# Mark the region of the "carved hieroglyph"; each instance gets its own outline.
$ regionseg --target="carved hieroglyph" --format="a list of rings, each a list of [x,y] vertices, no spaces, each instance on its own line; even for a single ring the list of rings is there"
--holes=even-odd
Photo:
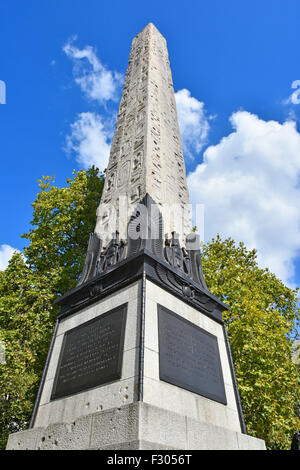
[[[102,197],[97,213],[97,221],[95,232],[99,233],[104,245],[110,241],[115,230],[119,231],[121,237],[126,238],[127,223],[129,218],[127,208],[134,209],[147,192],[158,205],[163,214],[164,232],[170,236],[173,231],[177,232],[182,245],[190,230],[189,201],[184,160],[178,122],[174,92],[166,41],[151,22],[133,39],[115,131],[111,147],[106,179]]]

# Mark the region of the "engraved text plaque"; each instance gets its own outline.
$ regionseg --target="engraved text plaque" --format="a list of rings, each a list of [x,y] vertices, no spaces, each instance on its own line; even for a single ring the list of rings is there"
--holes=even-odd
[[[221,366],[217,337],[211,334],[162,306],[158,305],[159,360],[160,379],[177,386],[214,400],[223,404],[227,403],[226,399],[223,376]]]
[[[77,393],[121,378],[124,339],[127,308],[127,304],[125,304],[80,325],[70,330],[65,333],[57,369],[51,397],[52,400]]]

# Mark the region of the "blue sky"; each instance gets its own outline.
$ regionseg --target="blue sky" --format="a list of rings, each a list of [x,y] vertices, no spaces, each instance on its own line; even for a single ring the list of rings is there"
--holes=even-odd
[[[175,1],[154,1],[38,0],[12,1],[0,4],[0,78],[6,85],[6,104],[0,104],[0,151],[2,166],[0,186],[2,195],[0,265],[3,269],[11,247],[22,250],[25,242],[19,235],[28,231],[32,213],[31,205],[38,190],[36,181],[42,175],[55,174],[58,185],[63,185],[74,169],[85,167],[93,160],[103,166],[108,153],[115,115],[120,97],[122,77],[125,73],[132,39],[148,22],[153,22],[167,40],[185,154],[191,202],[205,205],[205,239],[218,233],[244,241],[249,248],[257,247],[261,266],[267,266],[289,285],[300,285],[300,184],[300,105],[297,92],[300,82],[299,32],[300,28],[300,3],[296,1]]]

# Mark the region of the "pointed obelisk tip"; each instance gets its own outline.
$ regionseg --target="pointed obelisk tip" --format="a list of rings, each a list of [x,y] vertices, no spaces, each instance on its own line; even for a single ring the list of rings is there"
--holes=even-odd
[[[157,27],[151,22],[149,22],[143,29],[142,31],[144,31],[144,30],[153,28],[160,34],[161,34]]]

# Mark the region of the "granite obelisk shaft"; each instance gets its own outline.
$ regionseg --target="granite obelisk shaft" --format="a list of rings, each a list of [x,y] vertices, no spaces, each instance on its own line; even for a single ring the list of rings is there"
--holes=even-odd
[[[181,140],[177,116],[175,98],[166,41],[151,22],[133,39],[115,131],[112,143],[104,190],[99,208],[95,232],[99,233],[104,244],[110,241],[115,230],[114,222],[118,223],[116,228],[125,239],[128,217],[120,207],[120,200],[126,198],[129,208],[134,209],[135,205],[148,193],[158,205],[163,214],[164,232],[170,236],[173,231],[179,234],[179,238],[184,246],[186,235],[190,233],[188,204],[189,202]],[[110,214],[113,208],[114,215]]]

